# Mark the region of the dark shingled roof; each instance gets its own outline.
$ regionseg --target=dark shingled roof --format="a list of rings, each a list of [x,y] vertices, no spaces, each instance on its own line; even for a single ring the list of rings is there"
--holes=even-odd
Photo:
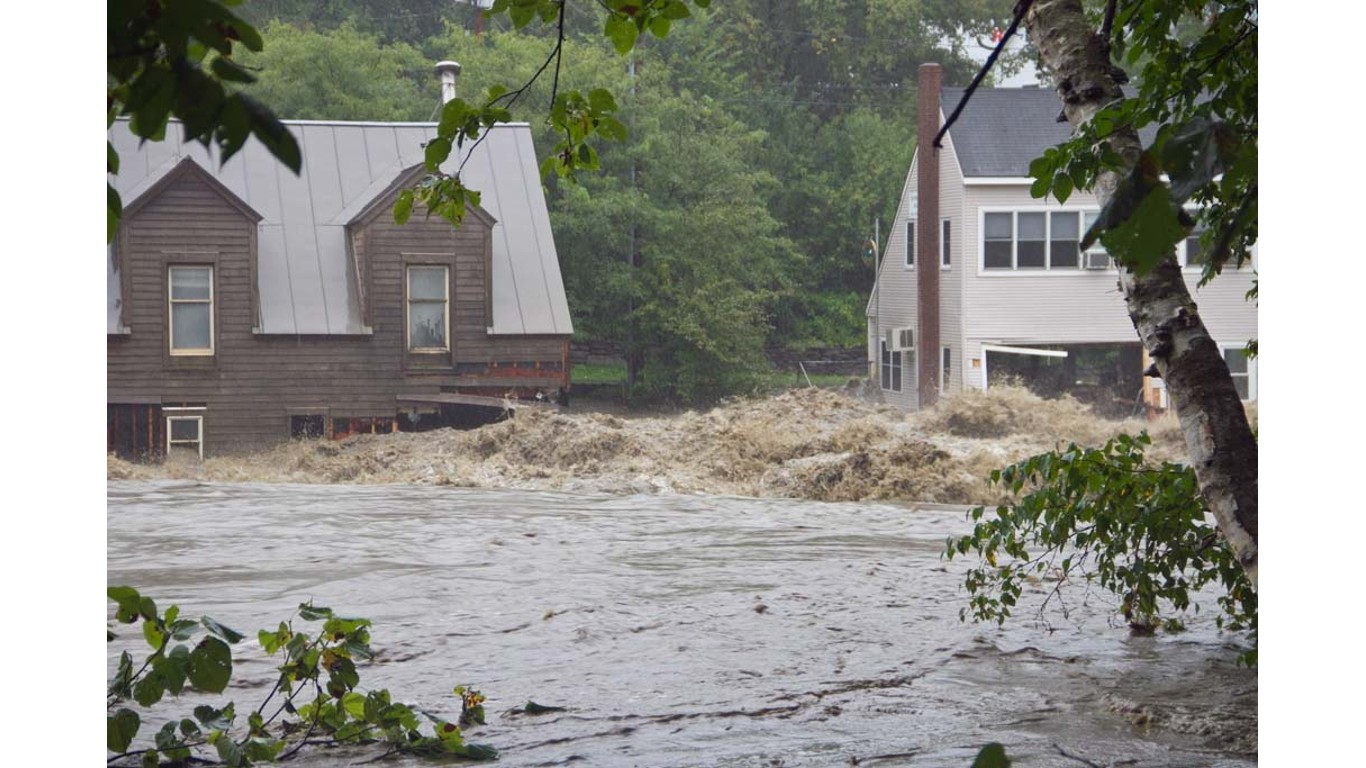
[[[1056,121],[1062,105],[1057,94],[1052,88],[979,88],[949,131],[964,177],[1023,177],[1028,175],[1029,162],[1043,154],[1045,150],[1066,140],[1073,133],[1069,123]],[[961,100],[965,88],[941,88],[941,108],[946,119]]]
[[[1042,155],[1047,148],[1058,145],[1069,138],[1073,130],[1069,123],[1056,121],[1063,108],[1056,92],[1053,88],[978,88],[952,128],[950,133],[964,177],[1027,177],[1030,162]],[[945,87],[941,91],[941,109],[946,119],[956,107],[966,89]],[[1149,126],[1139,134],[1146,146],[1155,136],[1155,127]]]

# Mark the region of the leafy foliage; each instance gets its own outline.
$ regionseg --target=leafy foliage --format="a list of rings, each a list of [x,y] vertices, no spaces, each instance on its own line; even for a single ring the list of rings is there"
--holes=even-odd
[[[1199,228],[1204,259],[1203,285],[1230,263],[1240,267],[1257,238],[1257,55],[1258,21],[1256,0],[1237,0],[1212,5],[1202,0],[1144,0],[1120,4],[1109,46],[1116,65],[1136,69],[1138,88],[1077,129],[1072,139],[1031,163],[1032,193],[1038,198],[1050,193],[1064,202],[1074,188],[1089,188],[1102,170],[1122,167],[1123,161],[1105,141],[1119,129],[1155,127],[1155,134],[1081,243],[1084,249],[1099,239],[1116,259],[1142,274],[1154,268],[1193,227]],[[1193,217],[1186,208],[1199,209]]]
[[[431,61],[414,46],[401,42],[385,43],[348,20],[333,30],[305,29],[274,20],[261,30],[266,45],[260,52],[241,55],[241,64],[255,71],[257,79],[245,92],[272,106],[280,116],[292,119],[335,119],[387,121],[430,121],[437,101],[436,82],[431,73]]]
[[[145,718],[126,705],[130,700],[146,710],[168,695],[178,696],[186,689],[212,694],[226,690],[232,675],[231,646],[243,641],[243,635],[206,616],[197,621],[181,618],[176,605],[159,614],[154,601],[123,585],[107,589],[109,599],[117,604],[114,620],[126,625],[140,622],[143,636],[151,650],[135,673],[132,654],[124,650],[107,693],[107,746],[111,761],[138,758],[141,765],[176,764],[203,760],[201,752],[211,747],[224,765],[235,767],[286,759],[298,753],[305,743],[378,743],[390,751],[437,757],[491,760],[499,756],[493,747],[465,742],[460,726],[483,723],[483,694],[464,686],[454,689],[463,703],[459,726],[392,699],[387,690],[362,692],[356,662],[372,659],[368,619],[343,617],[324,607],[301,604],[296,615],[304,622],[322,622],[315,631],[296,631],[291,619],[256,635],[264,652],[279,658],[277,683],[257,708],[247,714],[245,731],[240,730],[234,701],[219,709],[205,704],[193,708],[193,718],[169,719],[155,734],[152,747],[130,751]],[[193,648],[184,643],[201,630],[207,632]]]
[[[255,76],[233,58],[239,46],[253,52],[262,50],[262,38],[253,26],[227,10],[226,5],[235,5],[241,0],[181,0],[110,0],[107,6],[107,59],[108,79],[107,114],[109,125],[119,116],[129,117],[131,131],[145,140],[160,140],[171,117],[181,120],[187,139],[217,146],[224,161],[241,149],[252,134],[278,159],[297,174],[301,166],[300,149],[292,135],[265,105],[235,88],[255,81]],[[123,207],[118,193],[108,184],[107,235],[111,242]],[[119,161],[111,143],[108,147],[108,173],[117,173]]]
[[[960,616],[1001,623],[1010,617],[1028,582],[1048,579],[1056,582],[1040,610],[1040,615],[1055,598],[1065,613],[1064,588],[1076,582],[1098,585],[1120,598],[1120,612],[1133,630],[1147,633],[1161,626],[1174,630],[1182,626],[1175,614],[1198,608],[1192,598],[1209,583],[1221,586],[1219,626],[1234,630],[1248,630],[1255,639],[1257,622],[1257,596],[1235,556],[1206,516],[1195,474],[1189,467],[1168,463],[1153,467],[1144,461],[1144,448],[1152,443],[1145,432],[1136,437],[1121,435],[1098,449],[1085,449],[1071,443],[1065,450],[1041,454],[992,473],[991,480],[1012,494],[1024,494],[1017,503],[997,506],[993,519],[982,506],[969,511],[976,525],[972,534],[948,541],[947,557],[977,553],[980,565],[969,570],[964,582],[971,599]],[[1255,663],[1256,649],[1243,656],[1246,662]]]

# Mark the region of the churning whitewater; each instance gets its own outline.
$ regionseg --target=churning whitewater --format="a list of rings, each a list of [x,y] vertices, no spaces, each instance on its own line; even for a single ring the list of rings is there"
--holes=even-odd
[[[629,418],[597,412],[525,410],[508,420],[476,429],[356,436],[340,442],[297,441],[251,456],[207,459],[203,464],[153,467],[129,464],[111,457],[107,466],[109,479],[193,479],[210,481],[375,484],[409,483],[476,488],[515,488],[603,493],[695,493],[835,501],[884,500],[964,504],[995,503],[999,497],[985,482],[991,470],[1071,441],[1096,446],[1118,433],[1148,429],[1154,440],[1151,458],[1178,460],[1185,451],[1175,419],[1112,421],[1094,416],[1088,407],[1072,399],[1044,400],[1024,390],[1008,388],[964,394],[923,412],[909,414],[832,391],[809,387],[765,399],[735,400],[713,409],[663,416]]]

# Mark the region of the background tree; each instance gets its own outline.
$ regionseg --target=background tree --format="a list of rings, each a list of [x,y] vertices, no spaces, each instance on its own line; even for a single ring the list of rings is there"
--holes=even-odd
[[[333,29],[305,29],[278,21],[268,23],[261,32],[269,44],[260,52],[242,56],[242,63],[257,72],[257,82],[251,86],[251,95],[272,106],[280,116],[292,119],[334,119],[340,114],[351,120],[408,121],[430,120],[439,100],[437,84],[431,73],[432,61],[405,41],[386,44],[376,35],[361,31],[349,18]]]

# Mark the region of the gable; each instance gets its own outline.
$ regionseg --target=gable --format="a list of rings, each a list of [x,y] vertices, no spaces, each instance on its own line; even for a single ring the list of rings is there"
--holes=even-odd
[[[124,201],[122,219],[126,221],[136,217],[145,207],[182,180],[191,180],[203,183],[215,194],[253,223],[261,221],[262,215],[219,181],[192,158],[186,157],[176,162],[168,163],[146,178],[132,194],[132,199]]]

